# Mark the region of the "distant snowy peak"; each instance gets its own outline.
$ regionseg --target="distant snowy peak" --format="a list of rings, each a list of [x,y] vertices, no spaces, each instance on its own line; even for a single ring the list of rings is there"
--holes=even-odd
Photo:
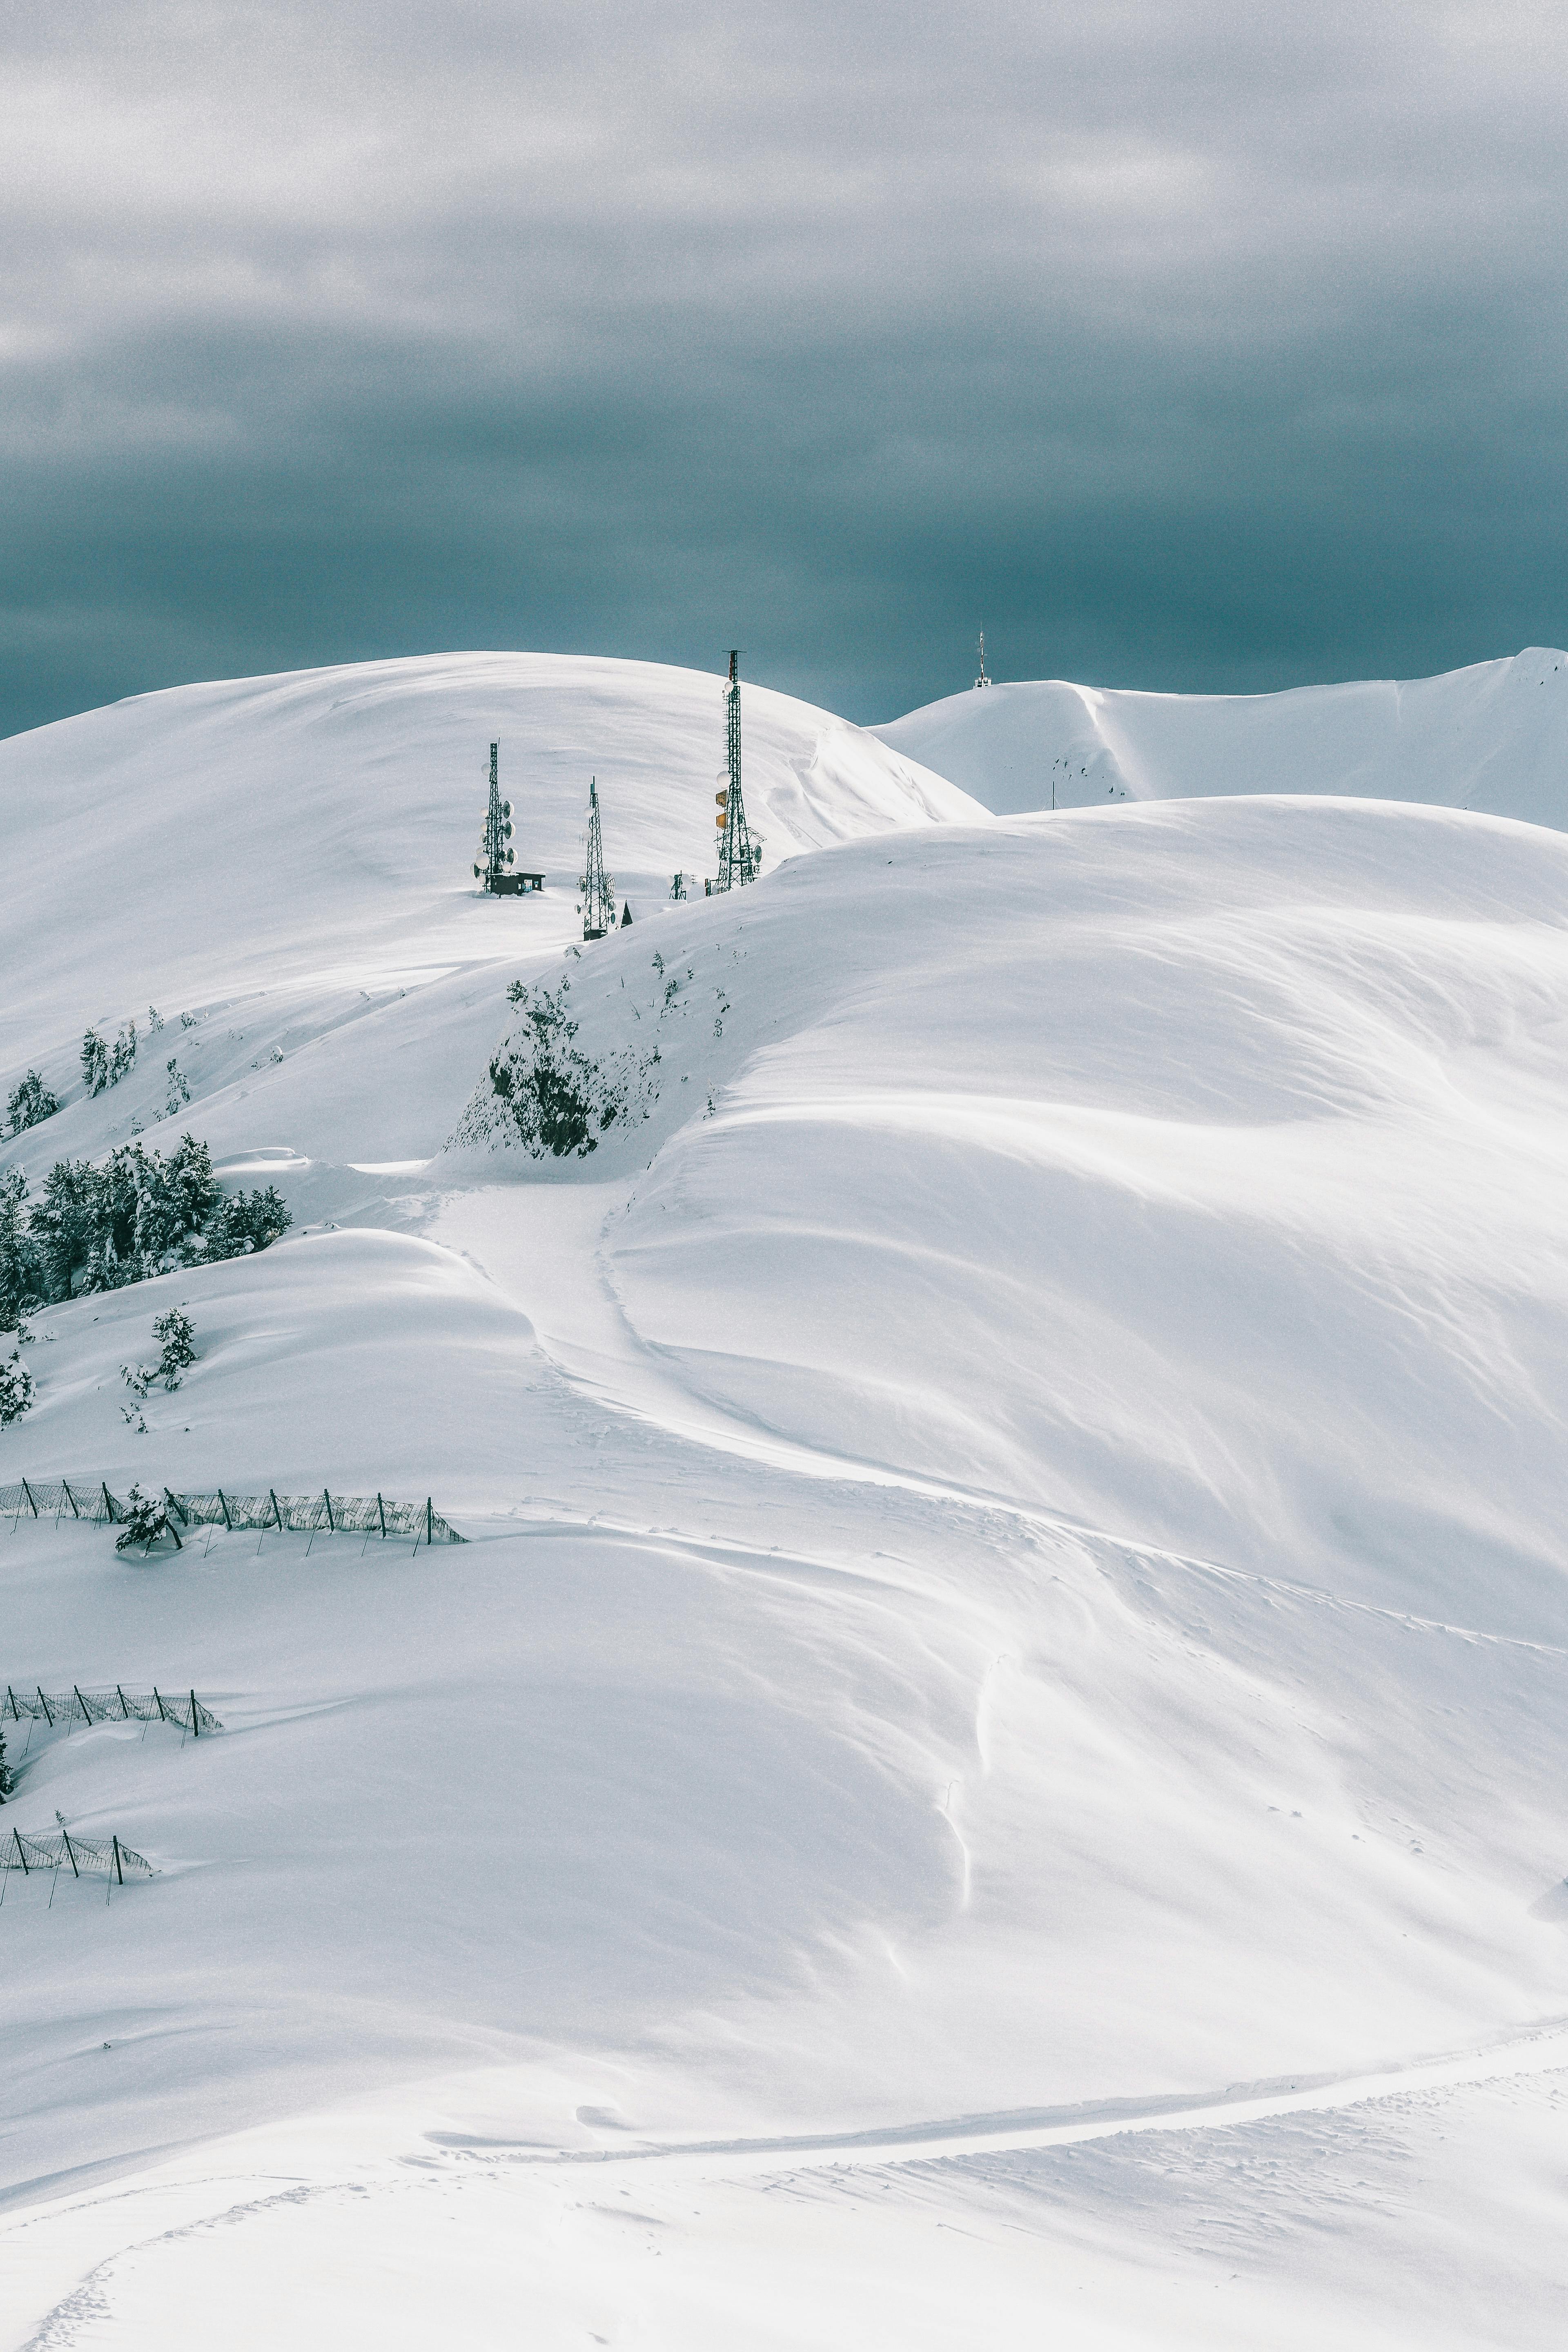
[[[1177,696],[1089,688],[1060,680],[1005,684],[949,697],[873,730],[886,745],[938,771],[997,814],[1144,800],[1278,792],[1387,799],[1462,807],[1568,830],[1568,653],[1532,647],[1521,654],[1422,680],[1354,682],[1247,697]]]

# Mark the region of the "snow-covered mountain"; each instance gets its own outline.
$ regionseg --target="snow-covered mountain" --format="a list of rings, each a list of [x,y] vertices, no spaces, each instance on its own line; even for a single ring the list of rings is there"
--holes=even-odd
[[[1184,696],[1089,688],[1061,681],[1006,683],[947,698],[872,730],[888,745],[940,771],[994,812],[1009,813],[1214,794],[1303,793],[1417,802],[1490,813],[1568,830],[1568,654],[1531,647],[1518,655],[1418,681],[1363,681],[1254,696]]]
[[[415,1158],[438,1148],[501,1018],[503,978],[518,962],[581,933],[575,913],[590,778],[596,775],[616,893],[642,920],[668,901],[674,871],[712,872],[716,778],[725,761],[721,681],[698,673],[626,661],[497,652],[397,660],[189,687],[140,697],[0,742],[0,816],[13,915],[0,940],[0,1090],[35,1066],[67,1107],[47,1139],[73,1152],[94,1151],[162,1122],[172,1054],[198,1108],[177,1108],[171,1133],[196,1118],[220,1157],[273,1146],[326,1163]],[[768,868],[804,847],[979,813],[964,794],[842,720],[765,688],[742,687],[748,807]],[[540,897],[485,898],[471,876],[495,739],[521,866],[546,873]],[[111,1038],[132,1020],[141,1033],[134,1078],[91,1101],[81,1099],[78,1054],[89,1023]],[[150,1004],[166,1026],[148,1035]]]
[[[752,727],[771,870],[743,895],[647,908],[613,939],[574,940],[570,898],[492,906],[429,877],[439,811],[386,719],[383,793],[275,740],[289,683],[245,689],[287,791],[209,794],[195,689],[148,806],[156,856],[125,820],[120,867],[144,877],[183,843],[187,887],[151,904],[146,965],[104,887],[104,945],[53,895],[7,950],[37,992],[8,1033],[16,1070],[153,996],[200,1081],[179,1117],[235,1168],[280,1170],[300,1228],[265,1253],[72,1300],[34,1318],[35,1407],[0,1435],[0,1480],[73,1471],[184,1489],[430,1495],[470,1540],[433,1553],[352,1538],[204,1533],[175,1558],[117,1559],[107,1532],[18,1517],[1,1537],[5,1685],[197,1688],[226,1725],[210,1741],[127,1722],[36,1740],[0,1825],[124,1835],[161,1875],[126,1892],[5,1882],[6,2276],[17,2282],[0,2344],[310,2341],[671,2345],[689,2352],[968,2346],[975,2332],[1114,2347],[1474,2345],[1505,2296],[1511,2345],[1552,2343],[1568,1927],[1568,1575],[1560,1540],[1568,1341],[1568,841],[1539,827],[1442,809],[1225,796],[993,821],[919,766],[795,705]],[[30,1170],[129,1130],[148,1045],[129,1079],[7,1144]],[[197,1363],[128,1422],[121,1371],[175,1299],[196,1325]],[[719,736],[716,681],[698,680],[672,726],[703,824]],[[449,816],[467,855],[490,730],[472,707]],[[664,819],[647,752],[645,870],[698,861]],[[647,671],[623,683],[625,768],[653,727]],[[244,862],[210,910],[200,888],[215,824]],[[379,805],[382,897],[343,845]],[[574,848],[575,739],[562,723],[561,856]],[[787,808],[807,844],[773,867]]]

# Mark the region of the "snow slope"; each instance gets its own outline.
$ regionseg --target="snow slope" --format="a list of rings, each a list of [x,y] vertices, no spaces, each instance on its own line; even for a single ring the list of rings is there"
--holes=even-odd
[[[1568,830],[1568,654],[1531,647],[1517,655],[1424,680],[1346,683],[1252,697],[1178,696],[1089,688],[1060,681],[1006,683],[947,698],[873,730],[889,747],[935,768],[999,814],[1103,804],[1117,801],[1280,792],[1383,798],[1468,808]]]
[[[608,865],[638,919],[667,902],[674,870],[712,871],[715,775],[725,761],[721,680],[692,672],[626,661],[500,653],[429,656],[182,688],[131,699],[0,742],[0,816],[13,919],[0,942],[0,1088],[36,1065],[68,1107],[47,1139],[78,1154],[160,1122],[173,1054],[198,1107],[177,1112],[172,1133],[198,1117],[218,1156],[279,1145],[329,1164],[416,1158],[437,1148],[494,1032],[504,978],[519,959],[572,937],[590,775],[598,776]],[[802,847],[975,813],[966,797],[840,719],[763,688],[742,687],[748,809],[765,842],[764,867]],[[471,878],[496,739],[520,864],[547,873],[542,899],[487,899]],[[112,1034],[133,1018],[144,1033],[135,1078],[90,1104],[81,1104],[77,1055],[89,1022]],[[149,1003],[165,1017],[162,1033],[146,1035]]]
[[[584,1052],[661,1054],[645,1123],[605,1142],[595,1165],[656,1160],[614,1234],[613,1278],[635,1326],[698,1389],[803,1441],[1233,1562],[1354,1578],[1368,1596],[1457,1607],[1479,1576],[1493,1609],[1562,1628],[1559,1433],[1568,1411],[1568,1277],[1560,1207],[1568,1170],[1568,846],[1535,829],[1436,813],[1277,800],[1122,810],[941,834],[795,863],[767,893],[670,926],[651,951],[634,940],[576,968],[571,999]]]
[[[197,1686],[226,1727],[199,1747],[140,1725],[34,1740],[9,1822],[119,1832],[160,1868],[147,1886],[5,1885],[4,2346],[365,2340],[713,2347],[968,2346],[982,2306],[996,2336],[1099,2347],[1553,2344],[1560,2328],[1568,1950],[1568,1592],[1561,1540],[1568,1276],[1561,1214],[1568,1121],[1568,843],[1539,828],[1442,810],[1270,797],[894,827],[799,856],[749,892],[504,964],[566,1010],[581,1069],[624,1104],[587,1157],[537,1160],[513,1139],[487,1074],[508,1017],[493,971],[421,1113],[452,1145],[265,1255],[54,1307],[36,1319],[37,1407],[0,1438],[0,1479],[66,1470],[191,1486],[430,1494],[472,1540],[433,1554],[351,1538],[205,1535],[166,1559],[117,1559],[103,1531],[5,1524],[3,1683]],[[126,1423],[119,1370],[173,1298],[187,1300],[201,1353],[184,1386]],[[276,1141],[342,1171],[346,1111],[301,1082]],[[358,1111],[386,1080],[369,1020],[344,1027],[342,1099]],[[255,853],[257,903],[284,905],[292,830]],[[271,988],[267,941],[237,933],[202,949]]]

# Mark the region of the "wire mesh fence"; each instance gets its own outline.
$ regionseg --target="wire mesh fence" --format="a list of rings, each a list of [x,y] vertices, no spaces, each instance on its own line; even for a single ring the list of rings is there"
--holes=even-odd
[[[219,1718],[191,1691],[177,1698],[160,1693],[155,1685],[150,1692],[128,1692],[121,1686],[86,1691],[73,1685],[67,1692],[46,1693],[39,1687],[19,1693],[7,1684],[4,1701],[0,1701],[0,1727],[6,1721],[44,1721],[53,1727],[79,1721],[89,1725],[106,1721],[163,1721],[197,1738],[211,1735],[224,1728]]]
[[[74,1834],[62,1826],[56,1832],[38,1838],[11,1829],[0,1841],[0,1871],[18,1871],[27,1875],[56,1874],[68,1867],[75,1877],[101,1874],[121,1885],[134,1877],[150,1878],[155,1874],[152,1864],[112,1834],[108,1844]]]
[[[361,1533],[384,1538],[410,1538],[433,1545],[466,1541],[427,1499],[424,1506],[399,1502],[378,1494],[372,1497],[338,1495],[324,1489],[311,1496],[280,1496],[271,1489],[261,1495],[237,1495],[219,1488],[205,1494],[177,1494],[164,1486],[161,1491],[169,1512],[182,1525],[219,1525],[230,1529]],[[105,1524],[123,1524],[130,1516],[129,1499],[113,1494],[103,1481],[62,1479],[0,1486],[0,1515]]]

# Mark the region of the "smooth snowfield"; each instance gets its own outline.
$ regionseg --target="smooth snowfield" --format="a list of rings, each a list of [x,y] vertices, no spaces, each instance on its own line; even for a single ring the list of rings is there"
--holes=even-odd
[[[176,1558],[118,1559],[104,1530],[0,1528],[7,1644],[0,1681],[197,1687],[226,1727],[196,1746],[154,1726],[32,1739],[10,1822],[124,1835],[162,1874],[127,1891],[5,1883],[7,2345],[376,2342],[757,2347],[1054,2341],[1091,2347],[1552,2346],[1561,2329],[1567,1946],[1568,1591],[1562,1554],[1568,844],[1540,829],[1445,812],[1273,797],[898,829],[803,856],[754,888],[521,967],[567,1005],[583,1061],[626,1081],[626,1111],[584,1160],[534,1161],[493,1121],[343,1221],[247,1259],[54,1307],[35,1319],[36,1409],[0,1438],[0,1472],[435,1496],[466,1548],[204,1533]],[[196,1323],[198,1363],[132,1428],[118,1370],[175,1298]],[[342,1102],[300,1090],[286,1140],[297,1162],[344,1153]],[[491,1029],[444,1099],[453,1129],[510,1017],[497,985]],[[344,1046],[352,1105],[379,1082]]]
[[[998,814],[1100,805],[1120,801],[1281,792],[1390,799],[1466,808],[1568,830],[1568,655],[1552,648],[1529,648],[1519,655],[1424,679],[1352,682],[1254,696],[1182,696],[1085,687],[1063,681],[1008,682],[949,697],[872,730],[889,746],[939,771]]]

